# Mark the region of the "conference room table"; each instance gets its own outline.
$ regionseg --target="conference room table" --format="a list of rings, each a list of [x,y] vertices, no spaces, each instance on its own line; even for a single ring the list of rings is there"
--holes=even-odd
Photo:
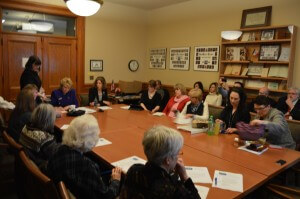
[[[243,192],[238,192],[216,188],[211,184],[197,183],[197,185],[208,187],[210,189],[207,198],[241,198],[253,191],[278,174],[300,161],[300,152],[287,149],[269,149],[261,155],[258,155],[237,149],[234,143],[234,139],[238,135],[218,134],[220,135],[209,136],[205,133],[194,134],[192,135],[188,132],[184,131],[180,131],[184,138],[183,155],[182,157],[186,166],[190,166],[207,167],[211,178],[213,178],[215,170],[243,174]],[[98,121],[101,133],[100,137],[108,140],[113,143],[108,145],[93,148],[93,153],[103,161],[108,164],[121,160],[134,155],[146,160],[143,150],[142,143],[143,136],[145,131],[155,125],[163,125],[174,128],[177,127],[171,118],[164,116],[153,116],[150,112],[142,111],[126,110],[122,109],[123,105],[118,104],[110,106],[113,109],[92,113]],[[69,124],[74,117],[68,117],[64,115],[56,120],[56,126],[60,128],[65,124]],[[279,160],[283,160],[287,162],[282,165],[275,163]],[[89,108],[99,110],[90,106]]]

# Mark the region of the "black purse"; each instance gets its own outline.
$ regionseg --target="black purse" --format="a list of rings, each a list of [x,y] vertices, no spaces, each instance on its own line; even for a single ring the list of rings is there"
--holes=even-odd
[[[85,115],[85,111],[83,110],[75,110],[68,112],[67,115],[68,116],[74,117],[83,115],[84,113]]]

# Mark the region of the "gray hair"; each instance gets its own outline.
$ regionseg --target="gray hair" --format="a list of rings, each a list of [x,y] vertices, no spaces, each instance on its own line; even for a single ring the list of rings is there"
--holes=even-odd
[[[81,151],[84,152],[90,151],[96,144],[98,142],[100,131],[98,124],[98,123],[95,117],[89,114],[85,114],[74,119],[70,124],[70,125],[64,132],[62,140],[62,143],[70,147]]]
[[[42,103],[34,109],[34,110],[31,117],[31,123],[32,127],[36,128],[43,131],[49,132],[53,132],[54,128],[54,124],[56,117],[56,113],[54,107],[50,104],[48,104]]]
[[[291,87],[288,89],[288,91],[292,90],[296,91],[296,92],[299,98],[300,91],[299,88],[295,87]]]
[[[168,157],[172,157],[176,156],[183,145],[183,138],[182,136],[177,130],[163,126],[158,125],[160,126],[155,126],[151,128],[145,132],[142,144],[143,144],[144,150],[145,155],[146,155],[149,162],[153,162],[158,165],[162,165],[164,160]]]

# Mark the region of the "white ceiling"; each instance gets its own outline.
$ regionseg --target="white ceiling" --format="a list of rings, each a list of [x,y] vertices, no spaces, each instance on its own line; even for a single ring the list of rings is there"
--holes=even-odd
[[[105,2],[109,2],[122,5],[133,7],[146,10],[151,10],[167,6],[184,2],[191,1],[189,0],[105,0],[104,3],[105,5]]]

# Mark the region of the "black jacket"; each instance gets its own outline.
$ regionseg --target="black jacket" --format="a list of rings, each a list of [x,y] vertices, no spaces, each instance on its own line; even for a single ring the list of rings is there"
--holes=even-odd
[[[234,114],[232,114],[232,106],[226,106],[222,111],[220,117],[221,120],[225,122],[226,126],[226,128],[236,128],[236,123],[237,123],[241,121],[246,122],[244,123],[249,123],[251,118],[250,114],[248,110],[245,105],[243,108],[238,108]]]
[[[107,89],[106,91],[106,89],[102,90],[102,100],[99,100],[98,92],[97,88],[93,87],[89,89],[89,103],[94,102],[95,98],[96,99],[98,104],[99,102],[101,106],[102,106],[106,105],[102,102],[104,101],[108,101]]]
[[[285,113],[289,111],[288,110],[289,108],[287,104],[286,105],[287,96],[283,97],[282,97],[278,100],[277,109],[284,113],[285,115]],[[290,114],[294,120],[300,120],[300,99],[298,99],[298,100],[294,107],[291,111]]]
[[[25,69],[22,74],[20,80],[20,84],[21,90],[28,84],[33,84],[37,86],[38,90],[39,91],[41,87],[42,83],[40,78],[37,72],[34,71],[30,69]]]

